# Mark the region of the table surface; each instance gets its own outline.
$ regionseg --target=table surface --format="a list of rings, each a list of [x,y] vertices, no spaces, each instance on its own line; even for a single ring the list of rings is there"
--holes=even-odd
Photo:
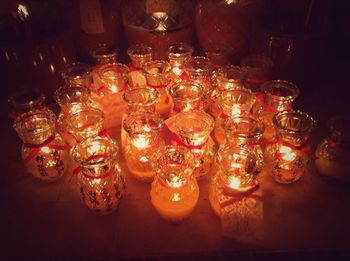
[[[222,236],[220,220],[211,209],[208,198],[208,189],[211,176],[206,177],[199,181],[200,197],[197,207],[189,218],[179,223],[171,223],[164,220],[153,209],[150,199],[150,185],[139,182],[129,174],[122,159],[121,164],[125,171],[127,188],[123,199],[118,209],[108,216],[100,216],[91,212],[81,202],[74,182],[70,182],[70,174],[66,173],[64,178],[54,183],[44,183],[35,179],[27,173],[20,159],[20,149],[21,143],[11,126],[11,122],[3,117],[0,128],[2,149],[1,164],[3,170],[0,185],[1,213],[0,217],[1,245],[0,257],[73,257],[86,258],[139,257],[214,256],[218,257],[234,253],[252,253],[305,252],[320,252],[323,256],[326,250],[335,253],[347,253],[350,249],[350,185],[330,181],[319,176],[312,164],[300,181],[289,185],[276,184],[266,170],[261,173],[261,184],[264,190],[272,192],[273,196],[264,202],[264,219],[265,239],[259,244],[242,243]],[[333,115],[350,111],[347,99],[348,90],[337,86],[342,85],[344,79],[336,79],[329,77],[329,79],[314,81],[315,86],[303,86],[300,97],[296,100],[296,107],[313,115],[319,124],[312,139],[317,143],[327,134],[326,120]]]

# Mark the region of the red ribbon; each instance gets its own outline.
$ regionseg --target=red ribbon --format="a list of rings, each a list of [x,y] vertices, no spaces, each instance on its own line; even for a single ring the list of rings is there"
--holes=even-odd
[[[175,145],[185,147],[191,150],[198,149],[202,149],[207,144],[208,140],[208,138],[204,143],[197,145],[191,145],[185,144],[179,136],[175,133],[171,131],[167,125],[168,124],[164,124],[163,129],[162,131],[161,129],[160,135],[164,138],[162,139],[166,139],[172,143],[175,143]]]
[[[246,82],[254,84],[258,84],[260,85],[266,82],[267,80],[266,78],[258,79],[252,78],[248,78],[247,77]]]
[[[128,65],[130,69],[131,72],[135,71],[139,71],[141,69],[137,67],[132,63],[128,63],[130,64]]]
[[[101,85],[100,87],[96,89],[96,91],[98,94],[103,93],[105,94],[111,91],[104,85]],[[115,93],[120,93],[126,91],[128,87],[128,85],[129,84],[125,83],[122,89]]]
[[[255,95],[256,97],[262,104],[263,109],[269,112],[276,113],[280,112],[280,111],[274,108],[273,108],[266,103],[265,100],[265,94],[260,92],[256,92]],[[291,108],[288,108],[283,111],[291,111]]]
[[[67,145],[63,145],[51,144],[51,142],[55,139],[55,135],[51,135],[47,140],[40,144],[36,144],[24,143],[24,147],[29,148],[33,149],[32,150],[24,160],[24,164],[27,164],[40,152],[41,148],[46,146],[46,147],[57,150],[67,150],[71,148],[71,146]]]

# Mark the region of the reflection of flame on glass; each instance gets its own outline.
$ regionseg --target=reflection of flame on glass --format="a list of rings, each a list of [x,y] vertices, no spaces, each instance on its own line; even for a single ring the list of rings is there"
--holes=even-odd
[[[45,146],[44,145],[41,149],[41,151],[45,153],[49,153],[50,149],[49,151],[49,147]]]
[[[149,161],[148,160],[147,157],[143,156],[141,158],[140,156],[140,161],[145,163]]]
[[[279,149],[279,153],[281,153],[281,158],[286,161],[290,161],[290,162],[294,160],[296,157],[296,153],[289,147],[285,146],[281,146]]]
[[[132,141],[135,147],[140,148],[138,149],[143,149],[148,147],[149,143],[148,139],[145,136],[142,135],[138,136],[139,137],[133,139]]]
[[[181,201],[179,200],[181,199],[179,193],[174,193],[172,199],[173,202]]]
[[[173,188],[179,188],[183,186],[183,181],[178,177],[176,176],[175,175],[169,183],[169,185]]]
[[[229,186],[234,189],[239,189],[241,184],[241,182],[239,178],[234,176],[232,177],[230,177],[229,180]]]
[[[88,148],[88,154],[94,155],[95,154],[100,150],[100,145],[98,143],[94,143],[91,147]]]
[[[166,12],[155,12],[153,13],[152,14],[152,18],[157,21],[157,25],[155,29],[157,31],[166,31],[166,24],[164,22],[167,20],[168,16]]]
[[[231,111],[231,115],[233,116],[242,114],[241,113],[241,108],[240,110],[239,106],[233,106]]]
[[[173,71],[176,76],[180,76],[182,74],[183,70],[176,66],[172,68]]]
[[[117,93],[118,91],[118,89],[116,85],[112,84],[112,85],[110,89],[112,93]]]
[[[26,5],[20,3],[19,5],[18,3],[17,12],[21,21],[25,21],[29,16],[29,14],[28,9]]]

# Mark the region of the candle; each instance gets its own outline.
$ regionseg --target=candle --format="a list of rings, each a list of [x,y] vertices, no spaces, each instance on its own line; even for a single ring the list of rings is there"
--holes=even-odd
[[[151,164],[151,159],[154,153],[163,145],[163,141],[159,138],[159,133],[162,127],[163,122],[156,114],[147,112],[135,112],[128,115],[123,122],[123,127],[127,134],[126,138],[124,155],[129,170],[138,180],[149,182],[153,180],[155,173]]]
[[[193,156],[185,151],[186,150],[172,146],[167,146],[156,153],[153,160],[153,167],[157,174],[152,184],[150,193],[152,204],[157,212],[165,219],[171,221],[180,221],[188,217],[193,211],[198,201],[199,195],[199,188],[195,178],[192,175],[192,170],[191,161],[193,161]]]

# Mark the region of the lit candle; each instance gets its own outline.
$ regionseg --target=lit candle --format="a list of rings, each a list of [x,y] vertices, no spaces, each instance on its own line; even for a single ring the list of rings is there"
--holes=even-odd
[[[192,175],[191,161],[193,161],[193,156],[187,153],[186,150],[172,146],[167,146],[166,148],[158,151],[154,159],[153,166],[157,174],[157,175],[152,184],[150,195],[152,203],[156,211],[165,219],[171,221],[180,221],[188,217],[193,211],[198,201],[199,195],[199,188],[195,178]]]

